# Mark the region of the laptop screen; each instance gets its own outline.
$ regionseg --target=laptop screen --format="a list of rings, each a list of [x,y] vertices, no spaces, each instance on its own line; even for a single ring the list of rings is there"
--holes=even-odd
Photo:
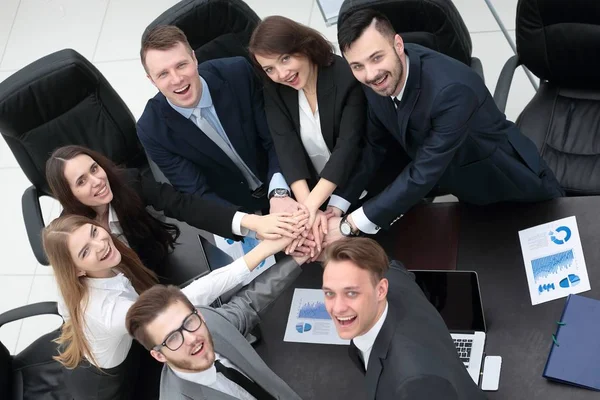
[[[413,271],[417,283],[421,288],[428,299],[436,308],[444,320],[450,332],[473,331],[486,332],[482,305],[477,274],[472,271],[420,271]]]

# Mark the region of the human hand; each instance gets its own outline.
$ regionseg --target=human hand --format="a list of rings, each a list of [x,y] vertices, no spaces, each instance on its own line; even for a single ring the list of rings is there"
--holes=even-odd
[[[332,243],[345,237],[340,233],[340,227],[341,217],[333,217],[328,219],[327,224],[328,222],[328,232],[323,241],[323,247],[326,247]]]
[[[273,197],[269,200],[270,206],[269,214],[284,213],[289,213],[294,214],[299,211],[303,211],[308,215],[308,209],[302,204],[297,202],[292,198],[288,196],[284,197]]]
[[[325,214],[329,217],[327,218],[336,217],[340,217],[343,215],[343,211],[340,209],[334,206],[328,206],[326,209]]]
[[[304,213],[304,211],[299,211],[295,214],[287,213],[279,213],[262,216],[253,216],[252,225],[247,227],[257,233],[257,238],[274,240],[285,236],[293,239],[298,237],[305,229],[305,225],[308,220],[308,214]]]

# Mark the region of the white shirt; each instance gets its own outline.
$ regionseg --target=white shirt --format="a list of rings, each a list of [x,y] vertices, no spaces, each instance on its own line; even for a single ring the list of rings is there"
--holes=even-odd
[[[125,359],[133,341],[126,330],[125,321],[127,312],[139,296],[128,279],[121,273],[115,270],[116,276],[109,278],[87,278],[83,280],[88,288],[88,297],[84,315],[84,334],[99,368],[110,368],[120,365]],[[244,281],[251,272],[242,257],[227,266],[218,269],[203,277],[196,280],[181,290],[195,306],[208,305],[223,293],[232,289]],[[59,296],[58,309],[61,316],[66,320],[69,316],[61,296]]]
[[[386,304],[383,312],[379,319],[371,329],[363,335],[355,337],[352,341],[355,345],[361,352],[364,362],[366,371],[368,364],[370,355],[375,341],[385,321],[388,311],[388,304],[386,299]]]
[[[367,218],[364,212],[363,207],[360,207],[351,214],[353,222],[360,231],[370,234],[376,234],[381,228]],[[408,55],[406,55],[406,75],[404,85],[399,94],[395,98],[399,101],[401,101],[408,81],[409,73],[409,68],[410,64]],[[392,96],[392,100],[394,99],[394,96]],[[347,209],[342,211],[347,211]]]
[[[172,369],[175,374],[182,379],[201,385],[206,386],[234,397],[243,400],[257,400],[244,389],[218,372],[213,364],[211,367],[204,371],[198,372],[182,372]],[[218,359],[224,366],[238,370],[239,372],[243,374],[243,372],[228,360],[215,352],[215,359]]]
[[[109,212],[108,223],[110,232],[114,235],[129,247],[130,247],[128,242],[124,234],[116,213],[114,209],[109,202]],[[250,233],[249,229],[245,228],[241,226],[241,221],[243,217],[248,214],[241,212],[237,211],[234,215],[231,226],[232,231],[235,235],[242,236],[246,236]]]

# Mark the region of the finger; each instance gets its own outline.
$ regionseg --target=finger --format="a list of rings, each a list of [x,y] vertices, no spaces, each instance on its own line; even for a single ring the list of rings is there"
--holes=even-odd
[[[325,215],[321,215],[321,227],[324,235],[326,235],[328,233],[327,226],[327,218]]]
[[[305,246],[313,248],[316,248],[316,242],[312,240],[308,240],[308,239],[302,244]]]
[[[286,237],[293,239],[295,239],[299,236],[296,233],[288,231],[284,229],[277,228],[271,233],[278,235],[280,238],[285,236]]]
[[[286,223],[279,223],[277,226],[273,227],[272,232],[275,232],[281,230],[285,230],[291,233],[294,233],[299,231],[295,225]]]
[[[279,234],[275,233],[264,233],[266,234],[262,235],[263,238],[269,240],[277,240],[282,238],[283,237]]]
[[[288,245],[285,249],[285,254],[291,254],[293,250],[292,251],[293,241],[292,243]]]
[[[293,217],[293,214],[289,212],[280,212],[276,213],[272,213],[267,215],[270,216],[271,216],[279,218],[284,217]]]
[[[276,224],[276,225],[281,226],[281,224],[288,224],[297,225],[301,220],[301,219],[290,217],[277,217]]]
[[[322,239],[320,235],[320,230],[318,224],[314,224],[316,225],[313,228],[313,234],[315,238],[315,241],[317,245],[316,247],[319,252],[321,251],[321,247],[320,249]]]

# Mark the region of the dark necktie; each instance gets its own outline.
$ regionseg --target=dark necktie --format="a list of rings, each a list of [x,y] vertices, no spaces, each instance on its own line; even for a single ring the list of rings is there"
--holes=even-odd
[[[401,102],[395,97],[393,98],[393,102],[395,106],[396,112],[398,112],[398,110],[400,107]]]
[[[360,350],[355,346],[354,342],[351,342],[349,347],[348,350],[349,355],[351,359],[363,374],[367,373],[366,372],[365,365]]]
[[[227,367],[222,364],[219,360],[215,360],[214,364],[216,368],[217,372],[219,372],[228,379],[241,387],[258,400],[274,400],[274,397],[272,396],[266,391],[256,383],[248,378],[236,369]]]

